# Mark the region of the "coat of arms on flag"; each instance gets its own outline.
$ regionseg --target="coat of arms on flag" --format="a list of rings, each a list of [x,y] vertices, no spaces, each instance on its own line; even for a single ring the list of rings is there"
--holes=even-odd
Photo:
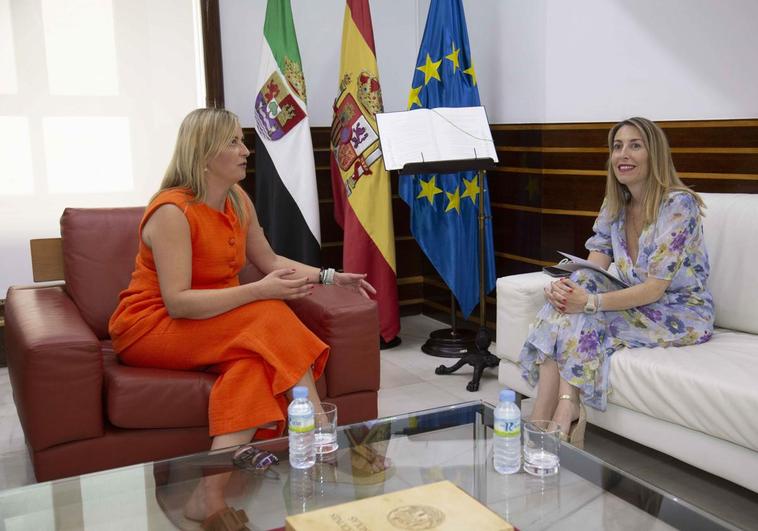
[[[348,177],[344,180],[348,197],[363,174],[371,174],[370,165],[382,155],[378,143],[378,135],[365,116],[352,94],[348,92],[344,94],[335,110],[335,118],[332,125],[331,142],[333,151],[336,155],[337,164],[342,172],[347,172]],[[377,95],[378,98],[381,102],[381,96]]]
[[[257,131],[271,141],[280,139],[305,117],[305,113],[291,93],[286,84],[277,72],[273,72],[263,85],[256,97],[255,104],[255,111],[257,126]]]

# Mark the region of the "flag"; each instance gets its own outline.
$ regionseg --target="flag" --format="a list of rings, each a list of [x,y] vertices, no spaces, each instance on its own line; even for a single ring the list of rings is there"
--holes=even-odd
[[[347,0],[344,14],[339,90],[335,103],[331,134],[331,148],[330,161],[336,222],[344,229],[343,266],[346,271],[367,272],[367,280],[376,288],[382,338],[387,341],[394,339],[399,331],[399,316],[390,176],[385,168],[378,137],[375,115],[383,110],[369,5],[367,0]]]
[[[484,186],[485,237],[486,293],[494,289],[496,280],[489,195],[486,178],[481,184],[477,173],[472,171],[452,174],[418,175],[402,175],[399,184],[400,195],[411,209],[411,230],[422,249],[455,296],[464,316],[468,317],[479,301],[479,274],[478,229],[479,187]],[[419,108],[480,106],[476,75],[470,51],[462,0],[432,0],[417,60],[408,102],[409,109]]]
[[[276,253],[301,262],[316,266],[320,265],[320,227],[313,148],[306,106],[306,88],[291,10],[290,0],[268,0],[265,17],[259,74],[254,105],[256,136],[256,183],[255,204],[259,220],[272,247]]]

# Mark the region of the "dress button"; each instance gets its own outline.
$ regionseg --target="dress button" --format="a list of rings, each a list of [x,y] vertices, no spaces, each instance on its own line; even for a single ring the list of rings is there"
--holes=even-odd
[[[231,237],[233,238],[229,238],[228,242],[230,246],[232,246],[234,245],[236,241],[235,238]]]

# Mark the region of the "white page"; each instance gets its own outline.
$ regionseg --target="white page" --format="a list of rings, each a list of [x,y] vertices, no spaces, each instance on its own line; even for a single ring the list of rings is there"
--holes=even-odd
[[[497,155],[487,120],[484,107],[462,107],[456,108],[415,109],[410,111],[377,114],[377,123],[385,165],[388,170],[399,170],[409,163],[490,158],[497,162]]]
[[[626,287],[630,287],[628,284],[606,270],[589,261],[558,250],[558,253],[567,258],[574,264],[580,267],[588,268],[599,272]],[[561,268],[568,269],[566,266],[572,265],[563,263],[556,266]],[[578,268],[571,268],[572,271]]]
[[[400,170],[406,163],[421,162],[428,160],[438,160],[439,154],[436,144],[428,133],[420,133],[420,131],[428,131],[430,127],[429,117],[426,113],[414,111],[406,111],[391,113],[380,113],[376,115],[377,125],[386,170]],[[428,111],[428,109],[419,109],[419,111]]]
[[[432,126],[437,142],[441,149],[446,160],[490,158],[497,163],[498,159],[492,138],[484,107],[467,107],[463,108],[441,108],[429,109],[433,114],[433,121]]]

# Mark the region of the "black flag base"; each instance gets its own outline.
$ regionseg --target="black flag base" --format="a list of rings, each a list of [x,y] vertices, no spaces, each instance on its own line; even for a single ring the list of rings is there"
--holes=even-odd
[[[473,348],[469,349],[468,353],[453,365],[449,367],[441,365],[436,368],[435,373],[439,375],[452,374],[465,365],[471,365],[474,369],[473,379],[467,384],[466,389],[470,392],[478,391],[482,374],[485,368],[491,368],[498,367],[500,361],[498,357],[490,353],[488,349],[491,342],[491,338],[488,330],[481,326],[476,335]]]
[[[471,350],[475,348],[475,337],[476,333],[472,330],[456,328],[446,328],[437,330],[432,332],[428,340],[422,345],[421,350],[426,354],[439,357],[455,358],[459,358],[465,355]]]

